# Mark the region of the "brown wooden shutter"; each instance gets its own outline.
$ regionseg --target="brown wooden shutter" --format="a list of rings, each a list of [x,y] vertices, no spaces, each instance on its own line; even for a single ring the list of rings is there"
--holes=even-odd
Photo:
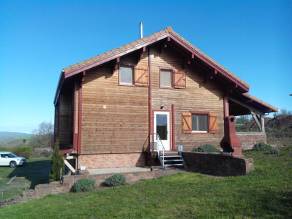
[[[136,68],[134,69],[135,73],[134,71],[135,77],[135,85],[144,86],[148,86],[148,71],[149,70],[140,68]]]
[[[186,76],[184,71],[175,71],[173,74],[173,84],[174,88],[185,88],[186,86]]]
[[[210,113],[209,116],[209,133],[217,133],[218,127],[217,122],[217,118],[216,114],[212,113]]]
[[[182,115],[182,129],[183,133],[191,133],[192,131],[192,114],[189,112],[183,112]]]

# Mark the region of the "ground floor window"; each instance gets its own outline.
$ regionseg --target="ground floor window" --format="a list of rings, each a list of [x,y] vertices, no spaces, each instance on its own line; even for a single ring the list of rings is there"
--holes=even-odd
[[[206,114],[192,114],[192,131],[195,132],[207,132],[208,130],[208,115]]]

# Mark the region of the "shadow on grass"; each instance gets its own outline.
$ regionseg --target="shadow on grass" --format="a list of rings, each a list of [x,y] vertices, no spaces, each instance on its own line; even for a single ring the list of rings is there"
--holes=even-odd
[[[30,188],[34,189],[33,188],[38,184],[47,183],[49,182],[49,176],[51,163],[50,160],[39,160],[35,161],[31,161],[25,164],[24,166],[15,168],[9,175],[9,177],[17,176],[18,177],[24,177],[31,182]]]
[[[266,192],[266,194],[265,195],[261,197],[260,203],[265,212],[268,212],[273,215],[285,218],[292,218],[292,210],[291,212],[292,206],[292,191],[288,191],[284,192],[283,191],[280,191],[276,192]]]
[[[277,191],[267,189],[255,190],[247,190],[246,191],[241,193],[241,194],[237,199],[242,201],[238,203],[248,202],[247,208],[248,209],[242,208],[236,209],[237,212],[234,212],[234,215],[242,215],[243,217],[260,218],[260,217],[265,218],[267,217],[292,218],[292,191],[281,191],[277,190]]]

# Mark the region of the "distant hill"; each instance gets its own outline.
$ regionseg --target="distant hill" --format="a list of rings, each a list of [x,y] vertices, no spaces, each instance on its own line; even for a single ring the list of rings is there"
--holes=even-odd
[[[31,136],[31,134],[16,132],[6,132],[0,131],[0,146],[4,146],[6,147],[13,146],[17,146],[21,144],[23,144],[23,139],[28,140]]]

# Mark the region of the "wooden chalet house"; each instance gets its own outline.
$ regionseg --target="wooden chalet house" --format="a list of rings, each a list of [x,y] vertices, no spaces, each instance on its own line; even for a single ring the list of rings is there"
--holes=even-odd
[[[154,152],[167,153],[179,150],[189,151],[194,147],[207,143],[220,146],[240,157],[241,151],[241,146],[250,141],[265,141],[264,118],[265,113],[276,112],[275,108],[249,95],[249,85],[217,63],[168,27],[161,31],[135,41],[64,69],[60,77],[55,97],[55,139],[59,140],[61,151],[68,156],[76,158],[76,168],[106,168],[140,166],[148,165],[153,158]],[[252,114],[260,128],[261,132],[241,135],[235,132],[233,116]]]

